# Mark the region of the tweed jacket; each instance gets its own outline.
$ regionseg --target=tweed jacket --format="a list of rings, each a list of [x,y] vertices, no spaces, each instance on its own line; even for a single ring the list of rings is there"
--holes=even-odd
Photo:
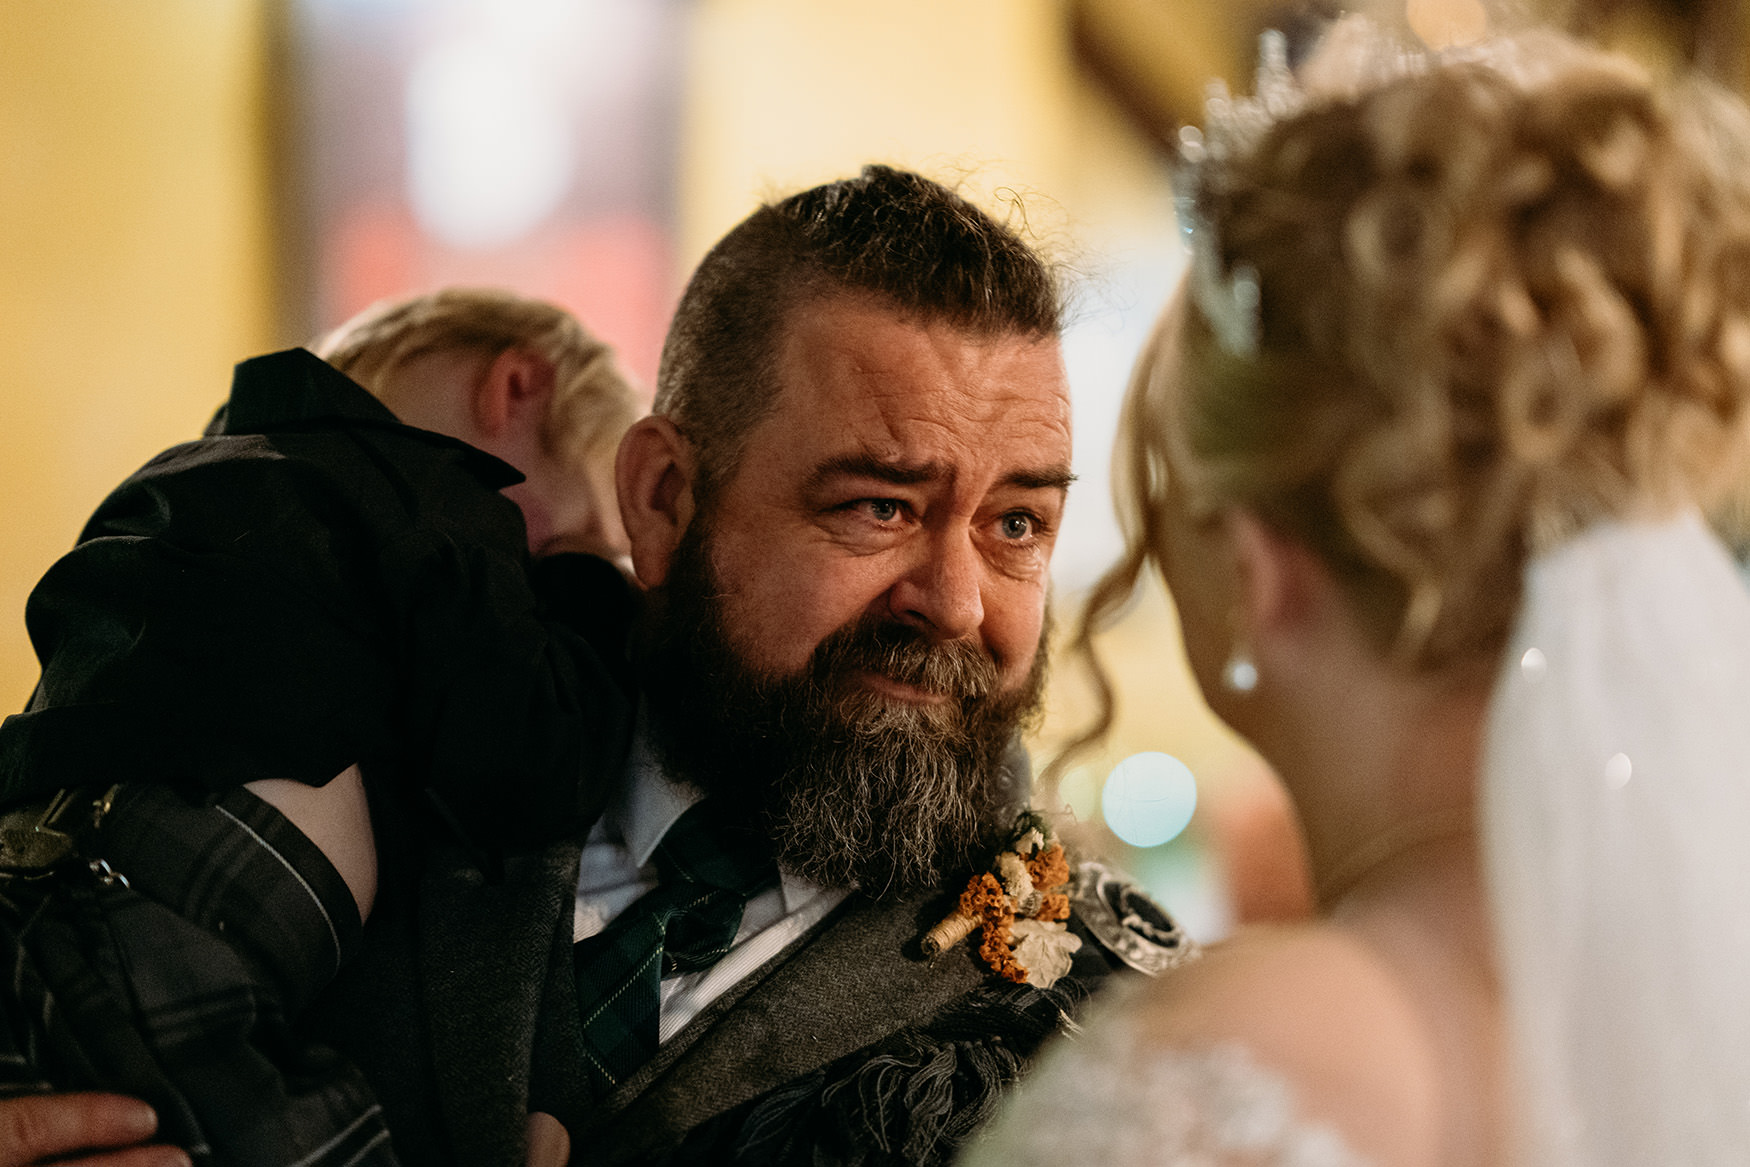
[[[1071,973],[1049,991],[998,982],[965,946],[927,962],[916,941],[947,907],[947,898],[878,903],[854,895],[804,937],[706,1008],[601,1106],[588,1103],[570,952],[571,917],[579,848],[566,843],[507,863],[502,881],[489,883],[461,851],[428,853],[416,893],[401,904],[379,902],[365,950],[334,985],[320,1013],[326,1038],[355,1060],[379,1092],[403,1163],[521,1164],[527,1111],[546,1110],[567,1125],[579,1163],[946,1162],[1034,1052],[1111,972],[1125,964],[1165,968],[1192,950],[1166,917],[1122,883],[1088,890],[1088,896],[1131,896],[1095,927],[1096,900],[1078,897],[1073,925],[1087,940]],[[1115,921],[1139,908],[1155,920],[1149,937],[1114,938]],[[931,1083],[934,1110],[895,1093]]]

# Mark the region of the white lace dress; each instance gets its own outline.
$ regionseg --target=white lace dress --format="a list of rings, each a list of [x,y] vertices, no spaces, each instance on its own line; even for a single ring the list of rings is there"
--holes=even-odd
[[[1170,1050],[1145,1047],[1123,1015],[1108,1008],[1077,1036],[1060,1041],[1009,1100],[989,1130],[974,1143],[960,1167],[1069,1167],[1075,1165],[1202,1167],[1366,1167],[1334,1131],[1299,1120],[1289,1084],[1256,1064],[1244,1049],[1236,1045]]]

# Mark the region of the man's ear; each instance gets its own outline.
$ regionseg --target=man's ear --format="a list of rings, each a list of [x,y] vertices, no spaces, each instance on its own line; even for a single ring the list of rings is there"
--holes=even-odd
[[[616,461],[616,490],[623,523],[628,536],[635,575],[647,589],[662,585],[670,571],[673,555],[694,516],[697,463],[693,447],[668,418],[651,415],[636,422],[621,440]]]
[[[538,440],[540,428],[556,385],[556,369],[550,360],[524,348],[510,347],[494,357],[473,386],[470,401],[471,418],[480,433],[501,447],[507,444],[506,439],[532,435]]]

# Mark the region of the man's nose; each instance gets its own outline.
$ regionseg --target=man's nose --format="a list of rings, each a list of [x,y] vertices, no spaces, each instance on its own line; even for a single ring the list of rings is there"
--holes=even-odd
[[[888,595],[893,617],[902,623],[923,629],[934,639],[945,641],[975,636],[983,622],[983,563],[967,531],[935,536],[925,545],[923,558],[896,582]]]

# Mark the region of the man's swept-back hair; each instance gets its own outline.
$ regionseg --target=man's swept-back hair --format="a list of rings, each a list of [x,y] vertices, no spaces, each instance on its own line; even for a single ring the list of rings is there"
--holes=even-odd
[[[1060,332],[1062,311],[1059,278],[1018,235],[948,188],[916,173],[870,164],[859,176],[819,186],[761,208],[735,228],[708,253],[690,280],[670,327],[659,372],[655,412],[670,417],[692,444],[698,460],[698,492],[706,499],[734,471],[748,430],[770,410],[777,396],[776,361],[783,328],[793,308],[803,301],[841,293],[885,300],[900,316],[928,323],[945,323],[979,339],[1013,335],[1044,339]]]
[[[409,361],[439,350],[462,350],[491,359],[511,348],[524,348],[553,363],[556,386],[539,434],[547,452],[568,460],[612,453],[622,435],[639,415],[638,394],[622,370],[611,348],[584,328],[572,314],[554,304],[492,288],[448,287],[431,293],[373,304],[316,342],[314,352],[375,394],[381,395],[391,376]]]

